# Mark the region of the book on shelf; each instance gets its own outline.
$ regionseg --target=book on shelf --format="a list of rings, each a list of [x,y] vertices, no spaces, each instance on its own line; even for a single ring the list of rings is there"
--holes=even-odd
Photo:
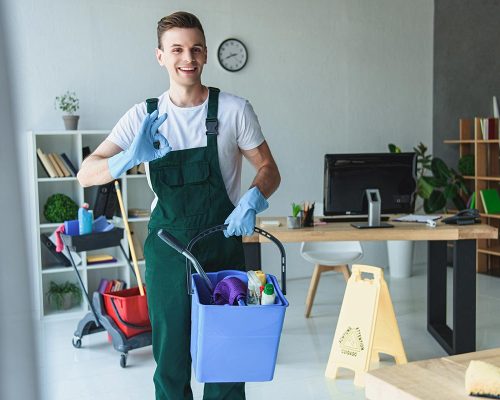
[[[69,158],[66,154],[67,153],[61,153],[61,157],[64,162],[69,169],[72,175],[72,176],[76,176],[78,172],[78,171],[73,164]]]
[[[60,169],[61,170],[64,177],[69,177],[72,175],[66,167],[61,157],[56,153],[52,153],[55,160]]]
[[[135,235],[133,230],[131,230],[132,245],[133,245],[135,252],[137,260],[144,260],[144,257],[143,246],[139,239],[138,239],[137,235]],[[132,260],[132,257],[130,252],[130,260]]]
[[[98,288],[98,292],[102,294],[105,293],[113,292],[121,290],[124,290],[126,287],[126,282],[120,279],[113,280],[109,280],[104,278],[100,281]]]
[[[47,154],[43,153],[43,151],[39,148],[37,148],[37,155],[38,159],[42,165],[42,166],[49,177],[54,178],[54,177],[58,177],[58,175]]]
[[[497,118],[480,118],[480,126],[483,140],[494,140],[499,138],[499,119]]]
[[[50,239],[48,234],[42,233],[40,236],[41,242],[50,253],[58,262],[60,264],[66,267],[71,265],[71,263],[69,259],[62,253],[58,253],[56,250],[56,246]]]
[[[64,175],[62,171],[56,161],[53,153],[49,153],[47,154],[57,174],[57,177],[64,177]]]
[[[111,255],[107,254],[93,254],[87,256],[87,263],[88,265],[104,263],[108,263],[117,262],[116,258]]]
[[[500,214],[500,197],[499,192],[495,189],[484,189],[480,190],[480,194],[484,209],[487,214]]]
[[[150,216],[150,211],[149,209],[129,208],[128,210],[128,214],[129,218],[146,218]]]

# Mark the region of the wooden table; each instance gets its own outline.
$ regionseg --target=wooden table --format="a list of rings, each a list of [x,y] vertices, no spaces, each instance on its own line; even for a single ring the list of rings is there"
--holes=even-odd
[[[479,399],[479,397],[468,396],[465,391],[465,372],[471,360],[479,360],[500,366],[500,348],[489,350],[415,362],[403,365],[392,366],[370,371],[365,375],[365,397],[370,400],[388,400],[392,399],[403,400],[414,400],[418,399],[433,400],[454,400]]]
[[[261,227],[262,220],[280,220],[281,226],[277,227],[267,226],[263,228],[283,243],[311,241],[345,241],[350,240],[367,241],[405,240],[428,241],[427,329],[449,354],[457,354],[475,351],[476,331],[476,239],[498,239],[498,229],[484,224],[478,224],[461,226],[438,223],[435,229],[420,223],[402,223],[394,222],[395,228],[373,229],[355,229],[348,223],[338,222],[298,229],[287,229],[286,218],[280,217],[257,218],[257,226]],[[447,241],[454,242],[453,259],[453,327],[446,325]],[[267,238],[256,234],[244,239],[247,266],[261,268],[261,243],[270,242]]]

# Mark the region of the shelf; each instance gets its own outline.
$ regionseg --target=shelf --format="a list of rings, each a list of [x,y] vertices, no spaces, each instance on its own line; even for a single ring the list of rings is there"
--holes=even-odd
[[[125,176],[127,177],[125,178],[130,179],[137,179],[146,178],[147,175],[145,174],[130,174]]]
[[[87,270],[97,270],[114,268],[127,266],[126,262],[118,261],[117,262],[109,263],[99,263],[88,265],[87,266]]]
[[[148,222],[150,219],[150,217],[132,217],[127,219],[129,223],[140,222]]]
[[[473,180],[476,178],[473,176],[463,176],[463,179],[468,180]]]
[[[478,253],[491,255],[500,256],[500,246],[492,246],[494,247],[486,248],[478,248],[477,251]]]
[[[486,144],[500,144],[500,140],[498,139],[492,139],[490,140],[477,140],[477,143]]]
[[[460,140],[450,139],[448,140],[444,140],[443,143],[446,144],[472,144],[476,141],[474,140]]]
[[[74,270],[72,266],[67,266],[69,267],[62,267],[46,268],[42,268],[42,274],[52,274],[64,272],[74,272]],[[78,272],[79,271],[82,271],[83,268],[80,266],[81,267],[77,267]]]
[[[477,180],[488,181],[496,181],[500,182],[500,177],[496,177],[492,176],[491,177],[485,176],[480,176],[476,177]]]
[[[480,213],[481,218],[482,217],[494,219],[500,219],[500,214],[492,214]]]
[[[107,135],[112,131],[106,130],[70,130],[72,131],[64,130],[55,130],[51,131],[36,131],[36,135],[38,136],[57,135],[67,136],[68,135],[75,135],[79,134],[86,135]]]
[[[59,182],[70,181],[72,182],[77,180],[77,178],[75,177],[57,177],[53,178],[47,177],[43,177],[45,178],[37,178],[38,182]]]

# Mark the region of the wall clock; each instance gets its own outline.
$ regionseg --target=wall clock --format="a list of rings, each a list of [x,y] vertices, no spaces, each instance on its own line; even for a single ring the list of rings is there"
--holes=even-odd
[[[221,66],[226,70],[232,72],[240,71],[246,64],[248,59],[248,54],[247,50],[245,46],[239,39],[230,38],[223,41],[220,45],[217,52],[218,59]]]

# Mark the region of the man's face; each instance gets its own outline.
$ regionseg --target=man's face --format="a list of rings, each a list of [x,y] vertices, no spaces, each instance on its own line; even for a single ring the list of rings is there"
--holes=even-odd
[[[201,82],[201,75],[204,65],[207,61],[207,50],[202,32],[196,28],[173,28],[164,32],[161,40],[163,49],[156,49],[156,54],[159,64],[167,69],[170,79],[183,86],[190,86]]]

